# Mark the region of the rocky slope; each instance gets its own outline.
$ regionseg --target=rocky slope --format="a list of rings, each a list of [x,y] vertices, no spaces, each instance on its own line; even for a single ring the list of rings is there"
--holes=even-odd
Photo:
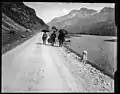
[[[102,11],[98,12],[97,11],[92,9],[82,8],[79,10],[72,10],[71,12],[64,16],[53,19],[52,21],[48,23],[49,26],[53,26],[53,25],[57,27],[58,28],[63,28],[67,29],[69,33],[76,33],[91,34],[104,35],[108,34],[108,36],[111,35],[116,35],[116,31],[115,30],[116,28],[115,23],[114,12],[114,8],[106,7],[102,9],[100,10]],[[95,24],[97,27],[97,28],[96,30]],[[108,28],[111,27],[113,28]],[[104,27],[106,28],[103,28]],[[96,32],[97,31],[97,34]]]
[[[21,37],[25,37],[22,35],[25,35],[27,37],[32,34],[33,34],[37,31],[41,31],[39,30],[43,28],[48,28],[48,27],[44,22],[44,21],[36,16],[35,10],[29,7],[28,7],[21,2],[2,2],[2,46],[7,45],[5,44],[10,44],[17,41],[17,40],[21,40]]]
[[[90,15],[96,13],[97,11],[92,9],[82,8],[79,10],[73,10],[69,13],[66,15],[59,17],[53,19],[53,21],[52,19],[50,23],[48,23],[48,25],[51,24],[52,23],[61,22],[65,20],[69,20],[77,17],[87,15],[85,16]]]
[[[29,29],[34,28],[38,27],[37,28],[39,27],[40,28],[44,26],[46,26],[42,19],[38,18],[36,15],[35,10],[29,7],[28,7],[21,2],[17,3],[19,2],[14,2],[6,3],[6,2],[2,4],[2,12],[6,15],[12,19],[17,23],[18,23],[23,26],[27,28],[31,28]]]
[[[94,67],[89,64],[90,63],[84,62],[80,62],[80,57],[75,54],[67,49],[68,48],[63,48],[63,51],[62,48],[60,52],[59,50],[60,55],[66,60],[65,66],[69,66],[68,69],[76,79],[75,81],[79,84],[77,85],[81,85],[82,84],[86,90],[86,92],[110,92],[108,93],[112,92],[110,93],[114,92],[114,79],[113,79],[110,77],[104,74],[100,71]],[[80,89],[82,88],[77,87]]]

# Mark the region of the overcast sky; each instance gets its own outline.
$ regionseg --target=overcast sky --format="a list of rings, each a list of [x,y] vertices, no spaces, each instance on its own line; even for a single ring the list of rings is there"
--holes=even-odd
[[[76,9],[78,10],[83,7],[91,9],[99,10],[98,11],[104,7],[114,7],[114,3],[60,3],[60,2],[58,3],[54,2],[56,3],[52,2],[23,2],[24,4],[34,9],[35,9],[36,13],[36,15],[40,18],[46,23],[47,23],[53,19],[55,17],[63,16],[64,15],[70,12],[71,10]]]

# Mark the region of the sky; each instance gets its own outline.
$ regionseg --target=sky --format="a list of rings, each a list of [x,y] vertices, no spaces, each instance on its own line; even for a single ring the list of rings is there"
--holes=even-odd
[[[29,7],[30,7],[34,9],[35,9],[36,15],[40,18],[46,23],[47,23],[53,19],[53,18],[62,16],[68,14],[70,11],[75,9],[78,10],[81,8],[86,7],[84,8],[94,9],[98,11],[103,8],[106,7],[113,7],[113,9],[115,4],[113,3],[68,3],[56,2],[58,3],[54,2],[22,2]]]

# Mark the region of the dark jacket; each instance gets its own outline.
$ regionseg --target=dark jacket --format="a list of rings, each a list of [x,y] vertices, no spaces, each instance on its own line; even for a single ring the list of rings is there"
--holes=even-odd
[[[64,33],[61,33],[58,35],[58,39],[64,41],[65,39],[65,34]]]
[[[54,33],[52,33],[50,37],[51,39],[55,39],[56,38],[56,34]]]

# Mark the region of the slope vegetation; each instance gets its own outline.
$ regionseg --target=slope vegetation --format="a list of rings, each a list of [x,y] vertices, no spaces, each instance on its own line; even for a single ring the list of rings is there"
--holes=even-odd
[[[23,43],[26,39],[28,39],[36,33],[38,32],[36,31],[40,31],[40,29],[44,28],[48,28],[48,27],[44,22],[43,20],[37,17],[35,12],[34,9],[28,7],[21,2],[2,2],[2,49],[3,47],[2,51],[3,53],[7,51],[6,49],[9,49],[9,47],[5,45],[13,45],[14,42],[17,46],[18,43],[16,44],[17,41],[20,41],[21,44],[21,39]],[[10,48],[14,48],[12,47],[14,46],[10,47]]]

